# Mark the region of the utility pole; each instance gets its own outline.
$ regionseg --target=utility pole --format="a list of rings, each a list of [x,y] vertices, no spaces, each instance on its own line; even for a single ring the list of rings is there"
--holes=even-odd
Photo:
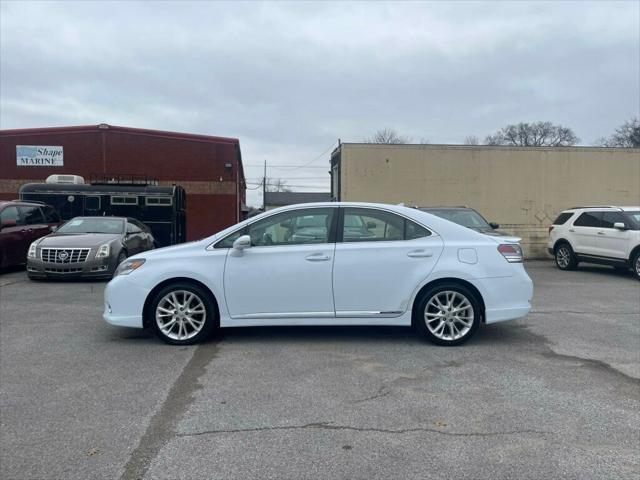
[[[267,178],[267,162],[265,159],[264,164],[263,187],[263,211],[266,211],[266,198]]]

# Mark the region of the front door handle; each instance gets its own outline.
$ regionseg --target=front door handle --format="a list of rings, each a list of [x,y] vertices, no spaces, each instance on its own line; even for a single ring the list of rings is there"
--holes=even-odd
[[[569,229],[569,232],[575,232],[575,230],[573,229]]]
[[[320,253],[314,253],[316,254],[311,254],[306,256],[305,259],[308,261],[315,262],[326,261],[330,260],[331,257],[328,255]]]
[[[422,258],[429,257],[433,256],[433,252],[426,250],[421,250],[416,250],[408,252],[407,255],[408,257],[417,258]]]
[[[597,232],[598,235],[605,235],[605,232],[601,231]]]

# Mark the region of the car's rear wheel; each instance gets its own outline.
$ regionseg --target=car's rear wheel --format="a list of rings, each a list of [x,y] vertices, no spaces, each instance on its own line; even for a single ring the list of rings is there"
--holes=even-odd
[[[176,345],[185,345],[197,343],[211,335],[215,328],[216,322],[214,305],[208,292],[195,284],[185,283],[176,283],[161,289],[155,296],[148,313],[152,317],[148,319],[158,337],[168,343]]]
[[[562,243],[556,247],[554,256],[556,265],[560,270],[573,270],[578,266],[578,261],[576,256],[571,247],[568,243]]]
[[[474,335],[478,328],[481,320],[481,311],[478,300],[473,292],[466,287],[455,283],[438,285],[430,289],[423,294],[416,310],[416,323],[421,332],[432,342],[439,345],[450,346],[459,345],[465,342]]]

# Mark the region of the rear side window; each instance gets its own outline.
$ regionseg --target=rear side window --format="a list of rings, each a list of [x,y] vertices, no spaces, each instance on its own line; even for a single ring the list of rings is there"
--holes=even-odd
[[[0,223],[2,225],[11,223],[12,225],[15,221],[16,226],[21,224],[21,219],[17,207],[13,206],[9,206],[4,209],[0,212]]]
[[[431,232],[425,228],[409,220],[405,220],[405,240],[411,240],[425,237],[431,235]]]
[[[553,225],[563,225],[568,219],[572,217],[573,213],[569,212],[564,212],[566,213],[562,213],[553,221]]]
[[[344,212],[343,239],[344,242],[386,241],[401,240],[410,240],[425,237],[431,234],[427,229],[415,223],[393,213],[371,209],[346,208]]]
[[[575,226],[588,227],[601,227],[601,222],[602,212],[583,212],[576,220],[573,225]]]

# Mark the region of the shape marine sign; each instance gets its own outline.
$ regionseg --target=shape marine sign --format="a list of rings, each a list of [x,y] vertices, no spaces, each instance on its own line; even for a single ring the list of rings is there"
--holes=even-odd
[[[63,146],[38,146],[16,145],[16,158],[18,166],[64,166],[63,155]]]

